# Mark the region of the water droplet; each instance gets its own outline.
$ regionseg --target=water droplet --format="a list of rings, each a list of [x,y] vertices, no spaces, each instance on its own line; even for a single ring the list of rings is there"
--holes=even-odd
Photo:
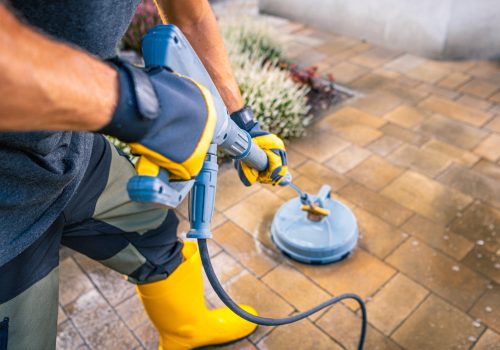
[[[448,235],[444,235],[443,238],[444,240],[448,240],[449,238],[449,236]]]
[[[480,259],[484,256],[480,253],[479,253],[475,256],[479,259]]]
[[[478,339],[474,336],[469,336],[468,339],[470,342],[476,342],[477,340]]]
[[[487,289],[492,290],[494,288],[492,284],[488,284],[487,287]]]
[[[482,325],[481,324],[479,319],[476,319],[476,320],[472,322],[472,325],[477,328],[478,328]]]
[[[457,212],[456,215],[457,217],[461,217],[464,215],[460,212]]]
[[[405,238],[409,237],[409,234],[405,232],[403,232],[402,235],[403,238]]]
[[[454,265],[452,268],[452,270],[456,272],[460,271],[460,267],[458,265]]]
[[[491,224],[487,227],[491,230],[494,230],[495,229],[495,225],[493,224]]]
[[[495,263],[494,268],[496,269],[500,269],[500,263]]]
[[[494,310],[489,306],[486,306],[485,309],[486,312],[490,313]]]
[[[477,245],[482,246],[484,245],[484,241],[482,240],[477,240],[476,243]]]
[[[411,246],[418,246],[419,244],[419,242],[414,240],[414,242],[413,240],[411,244],[413,245]]]

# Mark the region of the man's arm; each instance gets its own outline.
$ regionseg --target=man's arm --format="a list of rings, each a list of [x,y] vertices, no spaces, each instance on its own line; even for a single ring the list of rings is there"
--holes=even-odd
[[[118,87],[116,71],[97,59],[83,52],[52,40],[21,23],[4,5],[0,3],[0,76],[0,131],[35,130],[96,130],[107,124],[111,118],[118,99]]]
[[[215,84],[230,113],[238,110],[242,108],[244,104],[238,85],[234,77],[228,58],[218,27],[216,19],[210,6],[207,0],[155,0],[159,8],[160,14],[164,22],[174,24],[180,28],[200,58]]]

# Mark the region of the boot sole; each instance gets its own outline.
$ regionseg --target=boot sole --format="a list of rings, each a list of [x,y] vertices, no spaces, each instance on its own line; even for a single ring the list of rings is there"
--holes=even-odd
[[[216,344],[206,345],[201,347],[193,348],[193,350],[200,350],[209,349],[214,347],[218,348],[226,346],[231,345],[240,341],[241,341],[246,338],[253,334],[257,329],[259,327],[256,327],[252,332],[245,336],[228,342]]]

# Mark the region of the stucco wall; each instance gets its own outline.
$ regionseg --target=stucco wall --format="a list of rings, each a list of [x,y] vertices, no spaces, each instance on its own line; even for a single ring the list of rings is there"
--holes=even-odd
[[[261,12],[277,15],[306,23],[310,25],[330,31],[367,40],[377,44],[432,58],[500,58],[500,0],[335,0],[259,0],[259,8]]]

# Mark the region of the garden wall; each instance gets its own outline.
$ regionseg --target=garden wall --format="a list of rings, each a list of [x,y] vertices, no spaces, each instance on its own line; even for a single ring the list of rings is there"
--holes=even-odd
[[[397,49],[431,58],[451,59],[470,58],[500,59],[500,0],[331,0],[259,0],[259,8],[261,12],[284,17],[305,23],[329,31],[359,38],[387,47]]]

